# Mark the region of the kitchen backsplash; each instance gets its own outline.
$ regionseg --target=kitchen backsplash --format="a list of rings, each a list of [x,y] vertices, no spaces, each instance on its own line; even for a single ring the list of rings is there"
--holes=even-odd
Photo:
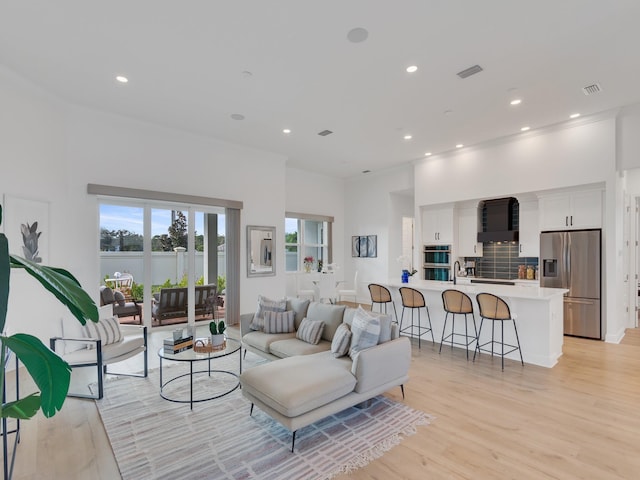
[[[519,244],[515,243],[483,243],[483,257],[466,257],[465,261],[476,261],[476,277],[502,279],[518,279],[518,265],[525,265],[538,266],[538,257],[518,257]]]

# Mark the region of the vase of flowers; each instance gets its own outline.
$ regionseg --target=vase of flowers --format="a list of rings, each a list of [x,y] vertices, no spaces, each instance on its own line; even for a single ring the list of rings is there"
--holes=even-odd
[[[313,263],[314,260],[312,256],[308,256],[303,259],[304,267],[306,273],[310,273]]]

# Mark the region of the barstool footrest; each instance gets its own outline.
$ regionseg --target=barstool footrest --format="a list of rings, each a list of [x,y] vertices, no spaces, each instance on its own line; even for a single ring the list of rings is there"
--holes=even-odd
[[[452,345],[450,344],[468,347],[473,343],[477,341],[476,337],[472,335],[466,335],[463,333],[454,332],[446,336],[442,339],[441,344],[446,345]],[[460,337],[467,338],[468,343],[460,342],[455,341],[456,337]],[[448,341],[448,339],[453,339],[452,341]]]
[[[422,326],[413,325],[409,325],[399,331],[400,334],[409,332],[408,336],[416,337],[424,335],[432,330],[431,328]],[[418,335],[414,334],[413,330],[418,330]],[[422,331],[421,333],[419,332]]]
[[[501,347],[503,345],[501,342],[495,341],[489,341],[482,344],[477,345],[476,350],[481,352],[490,353],[493,355],[497,355],[502,356],[502,347],[498,350],[493,350],[493,345],[491,351],[490,349],[482,348],[488,345],[495,344]],[[521,349],[517,346],[513,345],[504,343],[505,348],[510,346],[511,350],[505,351],[504,354],[505,355]]]

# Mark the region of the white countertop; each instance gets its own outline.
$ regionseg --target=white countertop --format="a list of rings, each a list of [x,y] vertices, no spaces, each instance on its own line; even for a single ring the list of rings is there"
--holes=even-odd
[[[536,286],[488,284],[469,283],[465,284],[461,283],[454,285],[453,282],[421,280],[412,278],[409,283],[403,283],[397,280],[390,280],[385,284],[395,288],[404,287],[410,287],[419,290],[428,290],[441,292],[447,289],[454,288],[463,292],[470,296],[479,293],[484,292],[507,298],[516,298],[536,300],[548,300],[558,295],[563,295],[568,292],[568,289],[549,288]],[[466,282],[470,277],[465,277]]]

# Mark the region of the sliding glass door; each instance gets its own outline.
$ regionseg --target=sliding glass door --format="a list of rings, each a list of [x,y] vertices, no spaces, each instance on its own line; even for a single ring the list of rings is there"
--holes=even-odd
[[[115,278],[129,273],[133,278],[131,290],[126,300],[134,301],[141,306],[144,325],[153,326],[193,323],[197,321],[223,318],[226,273],[225,256],[226,241],[224,208],[177,205],[163,205],[147,202],[135,202],[121,203],[102,201],[100,205],[100,257],[101,285],[112,286],[115,291],[122,292],[122,282],[115,282]],[[132,318],[122,316],[119,320],[123,323],[139,322]]]

